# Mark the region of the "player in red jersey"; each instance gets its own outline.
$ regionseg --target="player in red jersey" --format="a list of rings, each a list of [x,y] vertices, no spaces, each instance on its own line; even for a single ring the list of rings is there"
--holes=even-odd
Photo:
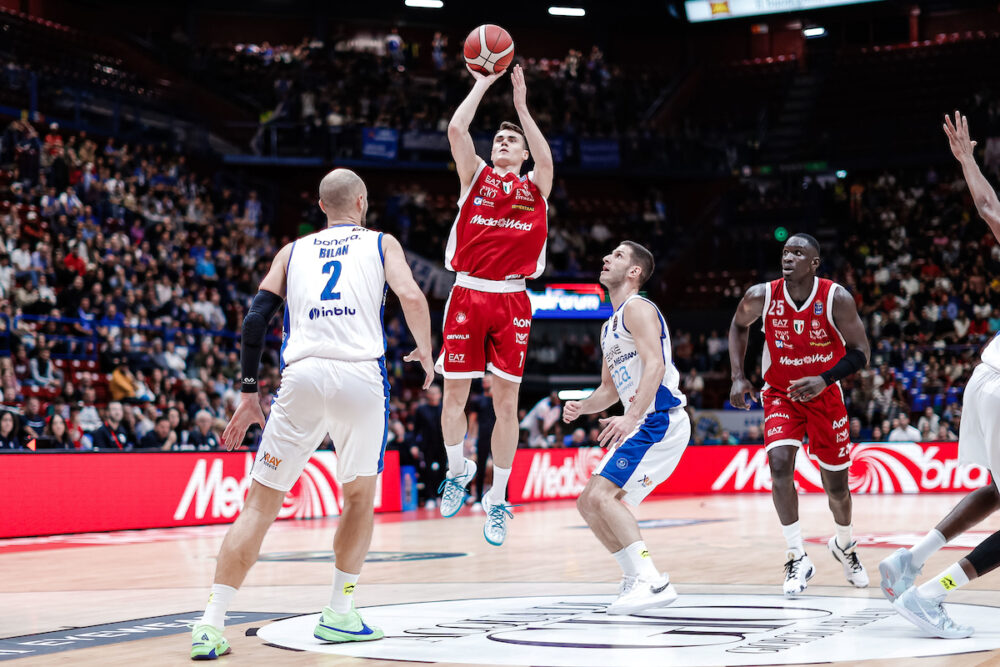
[[[756,398],[754,389],[743,370],[750,325],[762,316],[766,345],[763,355],[764,388],[759,395],[765,411],[765,443],[772,480],[772,496],[787,544],[784,594],[791,597],[804,591],[815,570],[804,549],[798,514],[798,501],[793,478],[796,453],[807,435],[809,455],[818,460],[823,483],[836,524],[836,535],[829,540],[827,547],[844,568],[848,582],[857,587],[866,587],[870,581],[857,555],[851,533],[852,503],[848,481],[850,461],[849,421],[839,381],[866,366],[870,355],[869,344],[852,295],[836,283],[815,276],[820,263],[819,246],[814,237],[800,233],[787,240],[782,253],[782,279],[751,286],[740,302],[729,332],[732,385],[730,400],[734,407],[748,409],[746,394]]]
[[[449,465],[448,478],[441,484],[440,514],[451,517],[460,510],[468,494],[466,487],[476,474],[476,463],[463,457],[463,443],[467,428],[465,412],[472,378],[481,378],[488,369],[493,376],[492,392],[496,421],[491,444],[494,465],[493,486],[481,501],[487,514],[484,536],[489,543],[499,546],[506,537],[506,519],[513,516],[504,498],[518,439],[517,403],[531,321],[531,308],[523,279],[537,277],[544,270],[547,233],[547,200],[553,181],[553,161],[548,144],[528,110],[524,75],[518,64],[511,73],[514,106],[522,127],[504,121],[492,141],[491,166],[478,156],[468,129],[484,93],[501,76],[473,73],[475,83],[449,123],[448,136],[460,183],[459,211],[449,237],[446,252],[446,267],[458,273],[445,310],[442,351],[435,368],[445,376],[442,425]],[[529,157],[529,147],[534,158],[535,169],[522,177],[520,170]]]

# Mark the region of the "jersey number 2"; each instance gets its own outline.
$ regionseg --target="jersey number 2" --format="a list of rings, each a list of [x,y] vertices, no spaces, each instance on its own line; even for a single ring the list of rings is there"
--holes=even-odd
[[[323,267],[323,274],[332,273],[321,295],[321,300],[337,300],[341,298],[341,293],[333,291],[341,275],[342,265],[340,261],[334,260],[326,263]]]

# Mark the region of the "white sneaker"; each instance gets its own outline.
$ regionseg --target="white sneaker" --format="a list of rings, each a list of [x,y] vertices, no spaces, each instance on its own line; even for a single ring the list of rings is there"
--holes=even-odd
[[[970,637],[974,632],[974,628],[957,624],[952,620],[943,607],[944,597],[936,598],[926,598],[922,596],[917,588],[911,587],[899,595],[892,604],[895,610],[901,615],[929,635],[947,639],[958,639]]]
[[[440,503],[440,512],[443,517],[451,517],[459,512],[470,494],[466,488],[474,478],[477,470],[476,462],[464,458],[464,469],[462,473],[454,477],[448,477],[442,481],[437,492],[441,494]]]
[[[789,551],[786,555],[788,559],[784,565],[785,575],[783,590],[785,597],[793,597],[803,592],[807,587],[807,581],[814,576],[815,570],[814,566],[808,556],[804,553],[796,559],[793,551]]]
[[[838,562],[843,565],[845,575],[849,583],[858,588],[866,588],[869,584],[869,578],[865,569],[859,560],[856,553],[857,541],[853,541],[847,548],[841,549],[836,541],[835,535],[828,541],[828,548]]]
[[[486,520],[483,533],[487,542],[494,546],[501,546],[505,539],[507,531],[506,526],[506,522],[508,518],[513,518],[513,513],[510,511],[513,506],[505,502],[494,504],[489,500],[489,494],[485,494],[483,499],[482,506],[486,513]]]
[[[918,568],[914,567],[911,552],[907,549],[901,548],[880,562],[879,569],[881,576],[881,589],[885,597],[892,602],[913,585],[916,578],[922,571],[922,567]]]
[[[667,606],[676,600],[678,595],[675,589],[670,583],[668,575],[664,574],[658,579],[647,579],[640,576],[636,577],[624,576],[622,582],[618,598],[607,607],[606,613],[610,615],[624,615],[635,614],[641,611],[653,608]]]

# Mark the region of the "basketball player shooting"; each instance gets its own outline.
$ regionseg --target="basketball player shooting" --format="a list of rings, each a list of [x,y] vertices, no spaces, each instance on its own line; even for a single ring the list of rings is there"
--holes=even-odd
[[[659,573],[641,536],[636,518],[620,501],[636,506],[674,471],[690,438],[690,422],[684,407],[687,401],[678,388],[679,374],[671,359],[671,343],[665,320],[655,304],[637,293],[652,273],[655,260],[647,248],[626,240],[605,257],[599,281],[607,288],[615,312],[603,326],[600,338],[603,357],[601,385],[583,401],[567,401],[562,419],[568,424],[581,415],[600,412],[621,401],[625,414],[601,420],[600,444],[609,447],[577,501],[578,510],[600,542],[609,550],[623,571],[618,597],[606,610],[608,614],[625,615],[672,603],[678,596],[666,573]]]
[[[425,371],[425,391],[433,379],[430,320],[426,299],[414,280],[399,242],[394,237],[367,229],[364,224],[368,203],[366,186],[356,173],[338,168],[325,177],[319,187],[320,205],[328,220],[327,228],[284,246],[275,257],[243,322],[241,350],[242,382],[241,401],[224,432],[223,441],[229,451],[239,447],[249,426],[255,423],[265,428],[251,473],[252,480],[242,511],[224,538],[217,560],[214,582],[205,613],[192,629],[191,659],[215,659],[231,650],[223,634],[224,614],[259,553],[264,536],[281,509],[285,497],[327,434],[338,448],[337,476],[342,483],[343,508],[334,539],[335,567],[331,600],[313,631],[318,640],[336,643],[378,640],[384,635],[380,629],[366,625],[352,603],[355,589],[371,541],[377,475],[382,471],[387,431],[389,403],[382,311],[387,285],[399,297],[404,316],[418,347],[403,359],[420,362]],[[268,323],[284,303],[285,313],[281,362],[281,390],[265,423],[257,392],[259,365]]]
[[[948,594],[997,568],[1000,563],[1000,532],[993,533],[968,554],[921,585],[914,588],[914,583],[926,560],[949,541],[981,522],[1000,508],[1000,495],[996,481],[1000,468],[1000,441],[996,438],[1000,431],[1000,338],[995,336],[982,351],[982,362],[976,368],[965,389],[958,447],[959,462],[980,465],[990,469],[991,483],[970,493],[912,549],[899,549],[880,563],[881,589],[900,614],[927,634],[943,638],[964,638],[973,635],[974,628],[955,623],[942,605]],[[970,139],[968,120],[956,110],[954,121],[946,115],[944,126],[953,154],[960,164],[978,212],[996,238],[1000,239],[1000,200],[975,161],[974,150],[976,143]]]
[[[797,452],[807,434],[810,455],[818,460],[823,484],[836,524],[836,533],[828,542],[829,550],[842,565],[848,582],[859,588],[867,587],[870,579],[858,558],[852,534],[852,501],[848,481],[851,447],[847,411],[839,381],[865,367],[871,352],[853,297],[835,282],[815,276],[820,263],[819,243],[806,233],[789,237],[782,251],[782,279],[751,286],[740,302],[729,332],[732,385],[730,400],[735,408],[748,409],[746,394],[756,398],[754,389],[745,376],[744,367],[750,325],[762,316],[766,344],[763,361],[765,387],[760,395],[765,411],[765,443],[772,480],[772,497],[787,545],[783,593],[790,597],[803,592],[814,573],[814,565],[805,552],[798,514],[798,501],[793,477]]]
[[[535,278],[544,271],[547,234],[547,201],[553,183],[553,160],[548,144],[528,110],[524,74],[518,64],[511,73],[514,106],[521,126],[505,121],[494,136],[491,152],[492,167],[476,154],[469,128],[479,104],[488,89],[502,75],[471,72],[476,81],[449,124],[448,135],[460,183],[459,210],[446,246],[446,267],[458,273],[444,313],[442,351],[435,368],[445,376],[442,425],[449,465],[448,475],[441,487],[440,513],[447,518],[458,513],[469,493],[466,488],[476,473],[476,464],[463,456],[463,444],[467,429],[466,408],[472,378],[482,378],[488,369],[493,376],[492,392],[496,421],[491,443],[494,466],[493,486],[481,501],[487,516],[483,537],[495,547],[505,542],[507,519],[513,516],[505,495],[518,440],[518,394],[523,373],[532,313],[524,278]],[[534,155],[534,170],[523,176],[520,171],[530,155]]]

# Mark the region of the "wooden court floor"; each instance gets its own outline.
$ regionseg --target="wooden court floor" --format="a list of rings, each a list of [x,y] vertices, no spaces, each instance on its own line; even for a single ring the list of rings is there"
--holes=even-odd
[[[585,528],[572,502],[564,501],[520,507],[510,525],[507,545],[493,548],[482,538],[483,515],[468,508],[452,519],[437,519],[432,511],[378,516],[372,549],[390,559],[366,564],[355,598],[359,607],[429,601],[536,596],[613,595],[620,575],[615,563]],[[171,615],[201,615],[225,526],[104,534],[49,539],[0,541],[0,639]],[[712,495],[648,501],[637,509],[638,518],[654,522],[643,533],[657,566],[668,571],[681,595],[779,595],[784,547],[769,495]],[[333,568],[320,552],[330,551],[336,519],[276,523],[261,550],[275,560],[257,562],[233,603],[233,611],[270,613],[275,618],[318,612],[328,600]],[[929,494],[920,496],[855,496],[854,533],[892,542],[927,531],[962,496]],[[833,521],[821,494],[801,498],[800,508],[804,537],[823,541],[806,545],[818,571],[806,593],[818,597],[858,597],[881,601],[877,563],[895,547],[870,545],[860,551],[873,583],[865,590],[850,588],[824,545],[833,531]],[[10,660],[10,664],[142,665],[188,665],[189,632],[89,647],[86,640],[60,652]],[[348,657],[280,649],[246,633],[248,629],[267,625],[269,621],[249,621],[226,629],[234,651],[216,665],[412,665],[428,663]],[[941,666],[1000,665],[1000,649],[934,657],[867,660],[861,664]],[[971,583],[948,600],[1000,608],[1000,572]],[[925,575],[934,574],[953,562],[965,551],[941,550],[925,566]],[[421,557],[433,552],[464,555],[424,560],[398,560],[400,553]],[[1000,528],[1000,516],[977,527],[986,533]],[[1000,633],[999,627],[977,627],[977,633]],[[819,654],[807,663],[829,661]],[[679,664],[665,654],[662,664]],[[905,632],[894,640],[906,644]]]

